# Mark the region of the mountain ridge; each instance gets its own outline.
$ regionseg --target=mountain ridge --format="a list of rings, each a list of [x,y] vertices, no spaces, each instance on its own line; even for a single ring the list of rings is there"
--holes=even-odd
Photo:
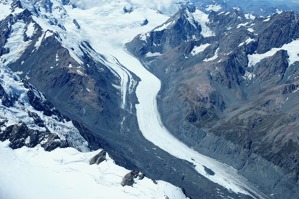
[[[229,12],[215,11],[199,11],[194,5],[188,5],[172,17],[151,9],[135,6],[134,2],[108,3],[96,8],[84,9],[74,6],[68,1],[46,1],[34,2],[14,1],[12,15],[1,21],[0,28],[6,31],[0,40],[1,54],[1,62],[13,69],[21,78],[25,78],[47,97],[61,113],[74,120],[73,124],[80,129],[81,135],[94,147],[100,145],[112,156],[116,163],[130,169],[139,169],[151,178],[165,180],[183,188],[187,196],[213,198],[231,197],[235,198],[260,197],[280,198],[283,194],[289,197],[295,197],[296,191],[296,145],[291,144],[285,147],[284,141],[296,139],[296,133],[290,133],[285,139],[276,141],[275,150],[268,152],[273,134],[277,137],[281,133],[264,134],[263,127],[270,129],[274,119],[275,127],[284,130],[280,124],[289,123],[296,129],[296,120],[295,109],[288,113],[294,102],[297,85],[295,79],[291,74],[296,74],[296,39],[297,22],[295,13],[285,12],[269,17],[255,17],[235,8]],[[238,169],[240,173],[252,182],[254,188],[260,189],[268,195],[258,195],[247,187],[241,187],[242,191],[229,191],[221,184],[207,180],[220,174],[223,170],[206,165],[198,166],[198,162],[192,157],[186,160],[178,153],[157,147],[153,141],[144,139],[146,130],[154,131],[152,135],[161,130],[156,125],[144,130],[139,110],[147,100],[142,98],[140,86],[149,80],[142,75],[142,64],[161,79],[152,82],[152,89],[161,81],[162,89],[157,96],[158,113],[153,113],[159,118],[159,111],[162,119],[159,125],[163,125],[181,141],[201,153],[212,157]],[[139,33],[132,42],[125,45],[135,58],[131,57],[122,47]],[[288,31],[279,31],[277,23],[283,24]],[[282,157],[286,154],[295,156],[294,161]],[[259,142],[261,135],[265,135],[266,143]],[[289,172],[280,168],[295,168]],[[3,99],[10,99],[9,95],[3,94]],[[138,57],[143,64],[137,63]],[[16,41],[23,45],[15,45]],[[203,171],[200,176],[198,169]],[[272,34],[275,29],[278,34]],[[278,175],[270,177],[274,173]]]

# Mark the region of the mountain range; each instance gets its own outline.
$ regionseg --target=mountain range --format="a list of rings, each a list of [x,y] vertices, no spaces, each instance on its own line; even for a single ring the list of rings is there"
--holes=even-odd
[[[89,1],[77,0],[0,0],[0,151],[0,198],[12,199],[23,198],[165,198],[298,198],[299,176],[298,96],[299,40],[299,18],[295,4],[281,6],[277,3],[249,1],[242,3],[235,1],[153,1],[149,2],[138,0]]]

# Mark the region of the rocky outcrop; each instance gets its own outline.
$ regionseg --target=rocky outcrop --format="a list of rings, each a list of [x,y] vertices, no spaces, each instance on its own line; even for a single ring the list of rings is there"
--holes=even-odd
[[[258,43],[257,52],[261,54],[266,52],[270,50],[272,48],[279,48],[283,46],[283,45],[292,41],[298,38],[299,38],[299,22],[298,15],[294,12],[284,12],[280,14],[275,14],[268,23],[262,23],[260,27],[258,39]]]
[[[10,142],[9,146],[13,149],[15,149],[20,148],[24,146],[32,148],[38,145],[39,144],[47,151],[51,151],[59,147],[60,148],[64,148],[69,147],[69,146],[66,140],[62,140],[57,134],[53,134],[46,130],[47,131],[42,131],[30,129],[24,123],[21,123],[13,125],[6,127],[3,131],[1,127],[0,136],[0,140],[2,141],[9,140]]]
[[[134,170],[130,172],[125,175],[122,180],[121,185],[124,186],[133,186],[134,182],[135,183],[134,179],[138,177],[139,171]]]
[[[195,11],[187,7],[179,12],[168,20],[163,24],[150,32],[142,35],[137,36],[134,40],[127,45],[135,55],[136,54],[143,56],[146,56],[147,53],[163,53],[174,48],[178,46],[182,43],[189,40],[195,39],[199,40],[203,39],[201,32],[201,27],[197,21],[193,17],[191,13]]]
[[[94,157],[90,159],[89,164],[91,165],[96,164],[98,165],[102,162],[106,160],[106,152],[107,151],[103,150],[98,154],[94,156]]]
[[[162,89],[158,98],[162,121],[168,129],[187,144],[202,153],[227,163],[239,169],[241,173],[269,195],[276,191],[272,198],[281,198],[286,195],[291,198],[296,198],[298,191],[298,154],[299,144],[297,136],[299,131],[297,123],[299,118],[296,112],[299,108],[296,102],[298,82],[298,64],[289,65],[289,53],[285,50],[279,50],[272,55],[260,60],[255,66],[249,65],[249,55],[257,53],[264,53],[273,48],[278,48],[298,38],[297,21],[298,15],[292,12],[286,12],[274,15],[268,19],[256,17],[251,19],[245,16],[241,10],[235,9],[229,12],[210,12],[208,25],[215,33],[214,39],[203,39],[204,43],[195,40],[187,41],[182,41],[166,51],[160,51],[161,55],[150,60],[145,57],[143,52],[135,50],[139,47],[136,40],[144,41],[138,36],[128,45],[130,50],[144,62],[146,66],[162,80]],[[195,53],[192,49],[203,45],[208,44],[202,51]],[[152,44],[144,42],[142,49],[151,48]],[[211,175],[214,173],[205,167],[206,172]],[[279,26],[285,28],[276,31]],[[258,176],[263,176],[262,181]]]
[[[15,95],[11,95],[7,94],[1,84],[0,85],[0,96],[1,102],[4,106],[9,107],[13,106],[14,103],[18,98],[19,97]]]

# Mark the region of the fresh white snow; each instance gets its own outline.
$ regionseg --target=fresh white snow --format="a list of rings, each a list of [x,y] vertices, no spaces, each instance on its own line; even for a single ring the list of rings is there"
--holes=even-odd
[[[246,29],[250,32],[254,32],[254,30],[255,29],[251,28]]]
[[[202,30],[201,34],[202,34],[203,37],[206,37],[215,36],[215,33],[206,25],[209,23],[208,14],[205,13],[197,9],[196,10],[193,14],[192,12],[192,14],[195,20],[198,21],[201,26]]]
[[[255,40],[249,37],[249,38],[245,40],[246,41],[241,43],[240,42],[239,47],[245,44],[249,44],[251,42],[255,41]]]
[[[199,46],[195,46],[191,52],[191,56],[192,54],[193,56],[198,54],[202,52],[209,46],[211,45],[207,43],[208,44],[203,44]]]
[[[6,18],[11,12],[10,8],[10,4],[5,3],[0,1],[1,12],[0,13],[0,21]]]
[[[31,22],[27,27],[26,34],[26,36],[30,38],[31,37],[32,37],[35,31],[34,23]]]
[[[170,29],[168,28],[176,21],[172,21],[168,22],[164,24],[162,24],[162,25],[157,27],[157,28],[154,29],[154,31],[161,31],[166,29]]]
[[[158,52],[152,53],[153,52],[149,52],[144,56],[149,57],[156,57],[161,55],[162,54]]]
[[[26,41],[26,43],[23,38],[25,31],[25,23],[22,21],[17,21],[16,23],[12,25],[12,31],[4,47],[9,49],[11,51],[7,54],[5,54],[1,56],[0,61],[7,64],[15,61],[20,57],[26,48],[30,43],[30,41]]]
[[[288,52],[289,58],[289,65],[291,65],[295,63],[297,61],[299,61],[299,48],[298,50],[299,43],[299,39],[298,39],[286,44],[285,44],[280,48],[273,48],[267,52],[262,54],[256,54],[248,55],[249,64],[247,65],[252,66],[253,66],[260,62],[262,59],[273,56],[276,53],[280,50],[285,50]]]
[[[217,12],[222,9],[221,5],[217,4],[210,4],[212,5],[208,5],[205,10],[208,11],[213,11]]]
[[[254,39],[249,37],[245,42],[247,44],[252,43],[250,42],[256,41]]]
[[[243,27],[248,25],[250,23],[248,22],[244,22],[246,23],[242,23],[237,26],[237,28]]]
[[[148,8],[154,10],[156,10],[168,15],[171,15],[178,11],[179,7],[180,7],[180,3],[186,2],[186,0],[153,0],[149,1],[139,0],[116,0],[112,1],[100,0],[72,0],[79,8],[86,9],[103,6],[103,5],[112,3],[116,2],[117,3],[126,4],[120,9],[122,9],[126,6],[133,6],[133,12],[135,8]]]
[[[84,199],[116,198],[127,199],[138,199],[142,198],[147,199],[165,198],[167,196],[172,199],[184,199],[186,198],[180,189],[170,184],[163,181],[157,181],[157,184],[145,177],[143,180],[137,180],[133,187],[128,186],[122,187],[121,184],[122,179],[129,171],[115,164],[108,155],[107,160],[98,165],[89,165],[89,160],[101,150],[82,153],[72,148],[60,149],[59,148],[51,152],[46,152],[39,146],[32,148],[22,147],[24,148],[13,150],[8,147],[9,141],[5,142],[0,142],[0,161],[1,165],[0,170],[0,199],[37,199],[41,198],[46,199]]]
[[[213,57],[207,58],[202,61],[206,62],[213,61],[217,59],[218,57],[219,48],[215,51],[215,55],[214,53]]]
[[[255,20],[256,17],[254,15],[250,13],[246,13],[245,16],[246,19]]]

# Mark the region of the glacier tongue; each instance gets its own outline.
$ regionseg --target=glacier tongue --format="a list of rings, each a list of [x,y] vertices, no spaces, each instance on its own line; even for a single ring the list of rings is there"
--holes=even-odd
[[[173,136],[165,128],[162,123],[157,108],[157,102],[156,98],[161,86],[161,81],[144,68],[139,61],[124,50],[125,43],[133,39],[138,34],[147,32],[151,30],[168,19],[167,14],[173,12],[177,7],[172,7],[176,1],[153,1],[146,3],[143,1],[100,1],[74,1],[79,7],[65,6],[63,14],[57,10],[51,13],[44,13],[44,18],[34,18],[37,23],[46,31],[49,29],[59,34],[62,40],[63,45],[71,51],[74,45],[75,47],[73,56],[80,62],[80,56],[79,47],[82,42],[87,40],[96,52],[104,55],[106,63],[121,79],[123,98],[127,94],[128,86],[133,85],[128,81],[132,81],[130,73],[133,73],[141,79],[137,87],[136,94],[139,102],[136,106],[138,123],[144,137],[151,142],[177,158],[185,160],[193,164],[198,172],[210,180],[234,192],[246,194],[258,198],[262,198],[265,196],[253,187],[232,168],[206,156],[200,154],[182,143]],[[75,170],[85,171],[85,167],[80,164],[83,155],[84,163],[85,159],[84,154],[80,154],[80,158],[68,163],[77,162],[79,167],[68,167],[61,172],[60,167],[52,173],[58,173],[67,171],[71,173]],[[125,13],[123,8],[128,5],[132,5],[133,9],[131,13]],[[59,181],[60,178],[64,179],[63,175],[53,178],[49,175],[49,180]],[[63,158],[54,157],[54,164],[58,162],[63,163]],[[51,19],[59,21],[56,25],[48,25]],[[149,22],[146,26],[142,25],[145,18]],[[207,174],[206,168],[212,171],[214,175]],[[64,183],[72,183],[68,180],[73,178],[65,178]],[[165,15],[158,12],[156,10],[164,11]],[[94,59],[100,59],[96,53]],[[18,159],[22,162],[26,162],[28,160]],[[66,29],[64,30],[57,26],[60,25]],[[63,150],[56,150],[60,153],[64,153]],[[76,26],[73,22],[74,18],[77,22]],[[6,153],[11,153],[11,151],[5,149]],[[56,4],[59,5],[58,1],[52,1]],[[85,179],[85,176],[76,177]],[[22,156],[14,156],[17,159]],[[75,151],[70,154],[76,155]],[[43,174],[42,170],[36,169]],[[124,108],[126,102],[123,100]],[[91,181],[89,178],[86,184]],[[1,148],[6,148],[2,144]],[[66,156],[70,152],[65,152]],[[34,149],[39,151],[39,148]]]
[[[140,103],[136,105],[139,128],[146,139],[172,155],[178,158],[186,160],[196,166],[196,170],[201,174],[212,181],[234,192],[250,195],[253,197],[264,198],[264,195],[252,186],[242,176],[238,175],[236,170],[209,157],[202,155],[186,146],[169,133],[162,123],[157,108],[157,102],[156,97],[160,89],[161,83],[155,76],[145,69],[139,61],[124,50],[124,44],[137,35],[145,32],[160,24],[166,16],[164,16],[142,8],[137,9],[129,14],[125,15],[114,6],[121,6],[110,4],[108,7],[94,8],[88,10],[74,9],[67,9],[69,15],[75,18],[81,24],[81,28],[85,36],[96,51],[102,54],[114,55],[122,66],[133,73],[141,79],[137,87],[136,94]],[[150,26],[146,27],[136,25],[136,20],[144,17],[148,18]],[[208,175],[205,168],[210,168],[216,175]],[[108,9],[113,12],[108,15],[100,14],[106,13],[103,9]],[[110,6],[114,7],[113,10]],[[116,18],[119,20],[114,20]]]

